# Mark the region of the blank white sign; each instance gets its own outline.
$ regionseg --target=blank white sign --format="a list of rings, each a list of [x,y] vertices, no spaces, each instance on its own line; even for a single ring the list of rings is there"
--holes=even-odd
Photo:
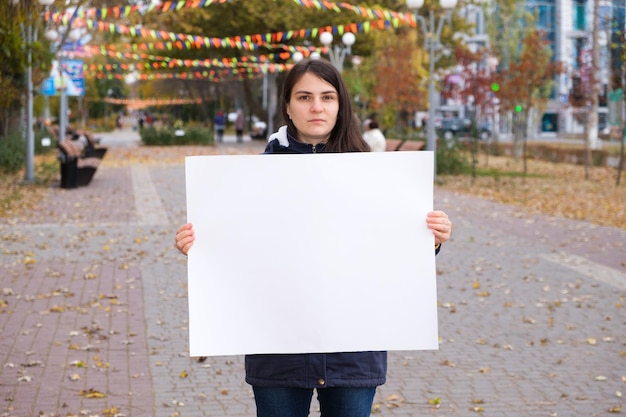
[[[190,355],[207,356],[270,353],[297,353],[434,349],[438,348],[434,238],[426,223],[426,214],[433,209],[433,152],[402,152],[282,155],[193,156],[186,158],[186,192],[188,221],[193,224],[196,238],[188,256],[188,278],[190,329]]]

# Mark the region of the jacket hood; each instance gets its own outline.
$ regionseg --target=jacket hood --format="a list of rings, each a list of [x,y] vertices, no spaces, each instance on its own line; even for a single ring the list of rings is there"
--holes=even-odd
[[[287,136],[287,127],[286,125],[279,127],[278,131],[270,135],[267,142],[271,142],[273,140],[278,140],[279,144],[284,147],[289,147],[290,143]]]

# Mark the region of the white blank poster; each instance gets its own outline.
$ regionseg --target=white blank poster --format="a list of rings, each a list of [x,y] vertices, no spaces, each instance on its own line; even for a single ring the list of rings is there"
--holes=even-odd
[[[193,223],[196,238],[188,256],[188,278],[190,329],[190,355],[201,356],[271,353],[340,352],[350,351],[434,349],[438,348],[434,238],[426,223],[426,213],[433,209],[433,152],[406,152],[281,155],[193,156],[186,158],[186,188],[188,221]]]

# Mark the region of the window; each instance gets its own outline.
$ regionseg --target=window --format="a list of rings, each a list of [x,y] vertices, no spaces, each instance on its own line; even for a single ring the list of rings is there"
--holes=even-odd
[[[573,5],[573,16],[574,20],[573,25],[574,30],[584,31],[586,30],[585,17],[585,2],[580,0],[576,0]]]

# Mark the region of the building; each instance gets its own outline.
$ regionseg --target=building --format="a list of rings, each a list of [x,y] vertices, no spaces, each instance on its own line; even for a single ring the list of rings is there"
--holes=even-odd
[[[590,86],[593,19],[593,0],[526,0],[526,10],[536,16],[536,26],[545,32],[554,51],[554,60],[562,62],[567,70],[555,80],[555,86],[543,114],[539,117],[534,117],[535,123],[533,127],[537,134],[546,136],[583,133],[588,106],[585,100],[585,95]],[[602,92],[599,102],[599,126],[600,134],[608,134],[607,95],[610,86],[611,68],[616,69],[618,73],[622,65],[621,58],[624,54],[622,37],[626,22],[625,11],[626,0],[599,0],[599,24],[598,33],[599,63],[599,75],[602,86]],[[481,8],[469,5],[461,11],[468,22],[475,26],[475,36],[469,38],[470,47],[477,48],[488,45],[485,22]],[[443,100],[441,107],[460,104]],[[505,123],[500,125],[504,134],[509,127]],[[449,85],[444,85],[444,90],[454,87]]]
[[[556,88],[541,119],[539,130],[542,134],[573,133],[583,133],[586,116],[589,106],[585,100],[586,94],[590,89],[593,21],[593,0],[535,0],[527,2],[527,8],[538,17],[538,27],[547,33],[555,53],[554,60],[564,62],[567,72],[559,76]],[[624,1],[616,2],[599,0],[598,48],[599,54],[599,77],[602,87],[602,92],[599,98],[599,133],[608,133],[607,114],[607,94],[609,86],[610,66],[609,40],[616,36],[617,32],[624,28]],[[620,62],[614,62],[617,66]]]

